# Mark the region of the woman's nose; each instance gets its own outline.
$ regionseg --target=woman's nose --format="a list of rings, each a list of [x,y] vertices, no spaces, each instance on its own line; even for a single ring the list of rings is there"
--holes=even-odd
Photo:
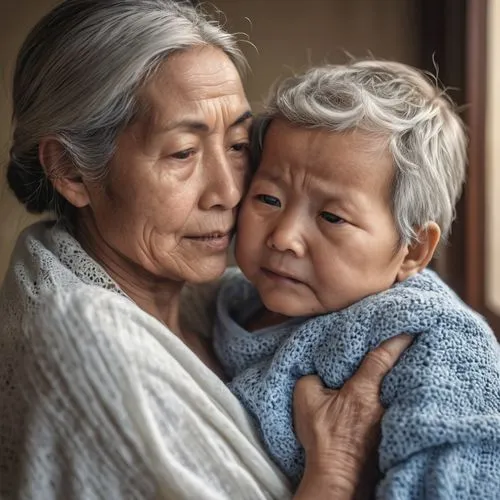
[[[238,164],[234,165],[232,160],[228,158],[225,150],[216,153],[212,153],[205,163],[202,167],[205,171],[205,185],[200,201],[201,208],[207,210],[218,208],[228,210],[234,209],[238,205],[242,199],[247,171],[247,165]]]
[[[276,251],[283,252],[291,252],[297,257],[304,257],[306,253],[305,232],[305,221],[301,220],[300,216],[293,214],[283,214],[278,219],[274,228],[267,239],[267,243],[268,247]]]

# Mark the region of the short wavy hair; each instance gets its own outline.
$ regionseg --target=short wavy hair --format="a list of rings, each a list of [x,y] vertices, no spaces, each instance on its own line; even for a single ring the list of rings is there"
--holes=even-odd
[[[302,74],[284,79],[273,87],[265,103],[265,111],[256,122],[253,131],[253,162],[258,165],[267,128],[272,119],[279,118],[307,128],[322,128],[340,133],[356,129],[385,138],[394,161],[395,172],[392,196],[394,218],[402,243],[409,244],[417,238],[417,230],[432,220],[440,226],[442,239],[446,239],[455,216],[455,206],[461,194],[465,178],[467,158],[467,138],[464,125],[450,99],[431,77],[420,71],[401,63],[376,60],[361,60],[342,65],[327,65],[313,68]]]

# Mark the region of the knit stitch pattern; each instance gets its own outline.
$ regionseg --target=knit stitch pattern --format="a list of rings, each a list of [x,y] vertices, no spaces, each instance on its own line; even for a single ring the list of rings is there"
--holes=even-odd
[[[385,340],[405,331],[415,336],[414,342],[384,380],[381,393],[382,402],[387,409],[382,422],[382,436],[379,448],[379,467],[383,477],[377,487],[377,497],[385,499],[480,500],[500,498],[500,349],[495,336],[484,320],[469,308],[429,269],[397,285],[386,291],[366,298],[343,310],[254,332],[243,331],[231,316],[235,310],[245,310],[246,304],[257,299],[256,290],[240,275],[234,277],[219,291],[214,343],[217,354],[231,378],[230,388],[255,419],[270,454],[283,471],[297,485],[304,471],[304,453],[293,432],[292,399],[294,384],[303,375],[318,374],[329,388],[340,388],[354,373],[367,353]]]

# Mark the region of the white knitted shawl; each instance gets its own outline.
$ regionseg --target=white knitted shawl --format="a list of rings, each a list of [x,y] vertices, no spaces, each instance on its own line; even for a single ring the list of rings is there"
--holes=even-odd
[[[242,407],[221,381],[167,328],[135,305],[62,226],[45,222],[32,225],[19,238],[10,267],[0,292],[0,495],[7,499],[179,499],[245,499],[290,498],[287,483],[265,454]],[[205,297],[215,294],[215,286],[197,292],[187,290],[184,314],[194,327],[210,330]]]

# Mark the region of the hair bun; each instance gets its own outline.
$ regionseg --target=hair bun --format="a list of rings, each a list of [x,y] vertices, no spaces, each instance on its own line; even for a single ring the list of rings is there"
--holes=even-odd
[[[54,201],[54,197],[55,193],[51,183],[47,178],[40,164],[30,165],[22,164],[15,158],[11,156],[7,169],[7,182],[17,198],[26,208],[30,213],[42,213],[51,209]]]

